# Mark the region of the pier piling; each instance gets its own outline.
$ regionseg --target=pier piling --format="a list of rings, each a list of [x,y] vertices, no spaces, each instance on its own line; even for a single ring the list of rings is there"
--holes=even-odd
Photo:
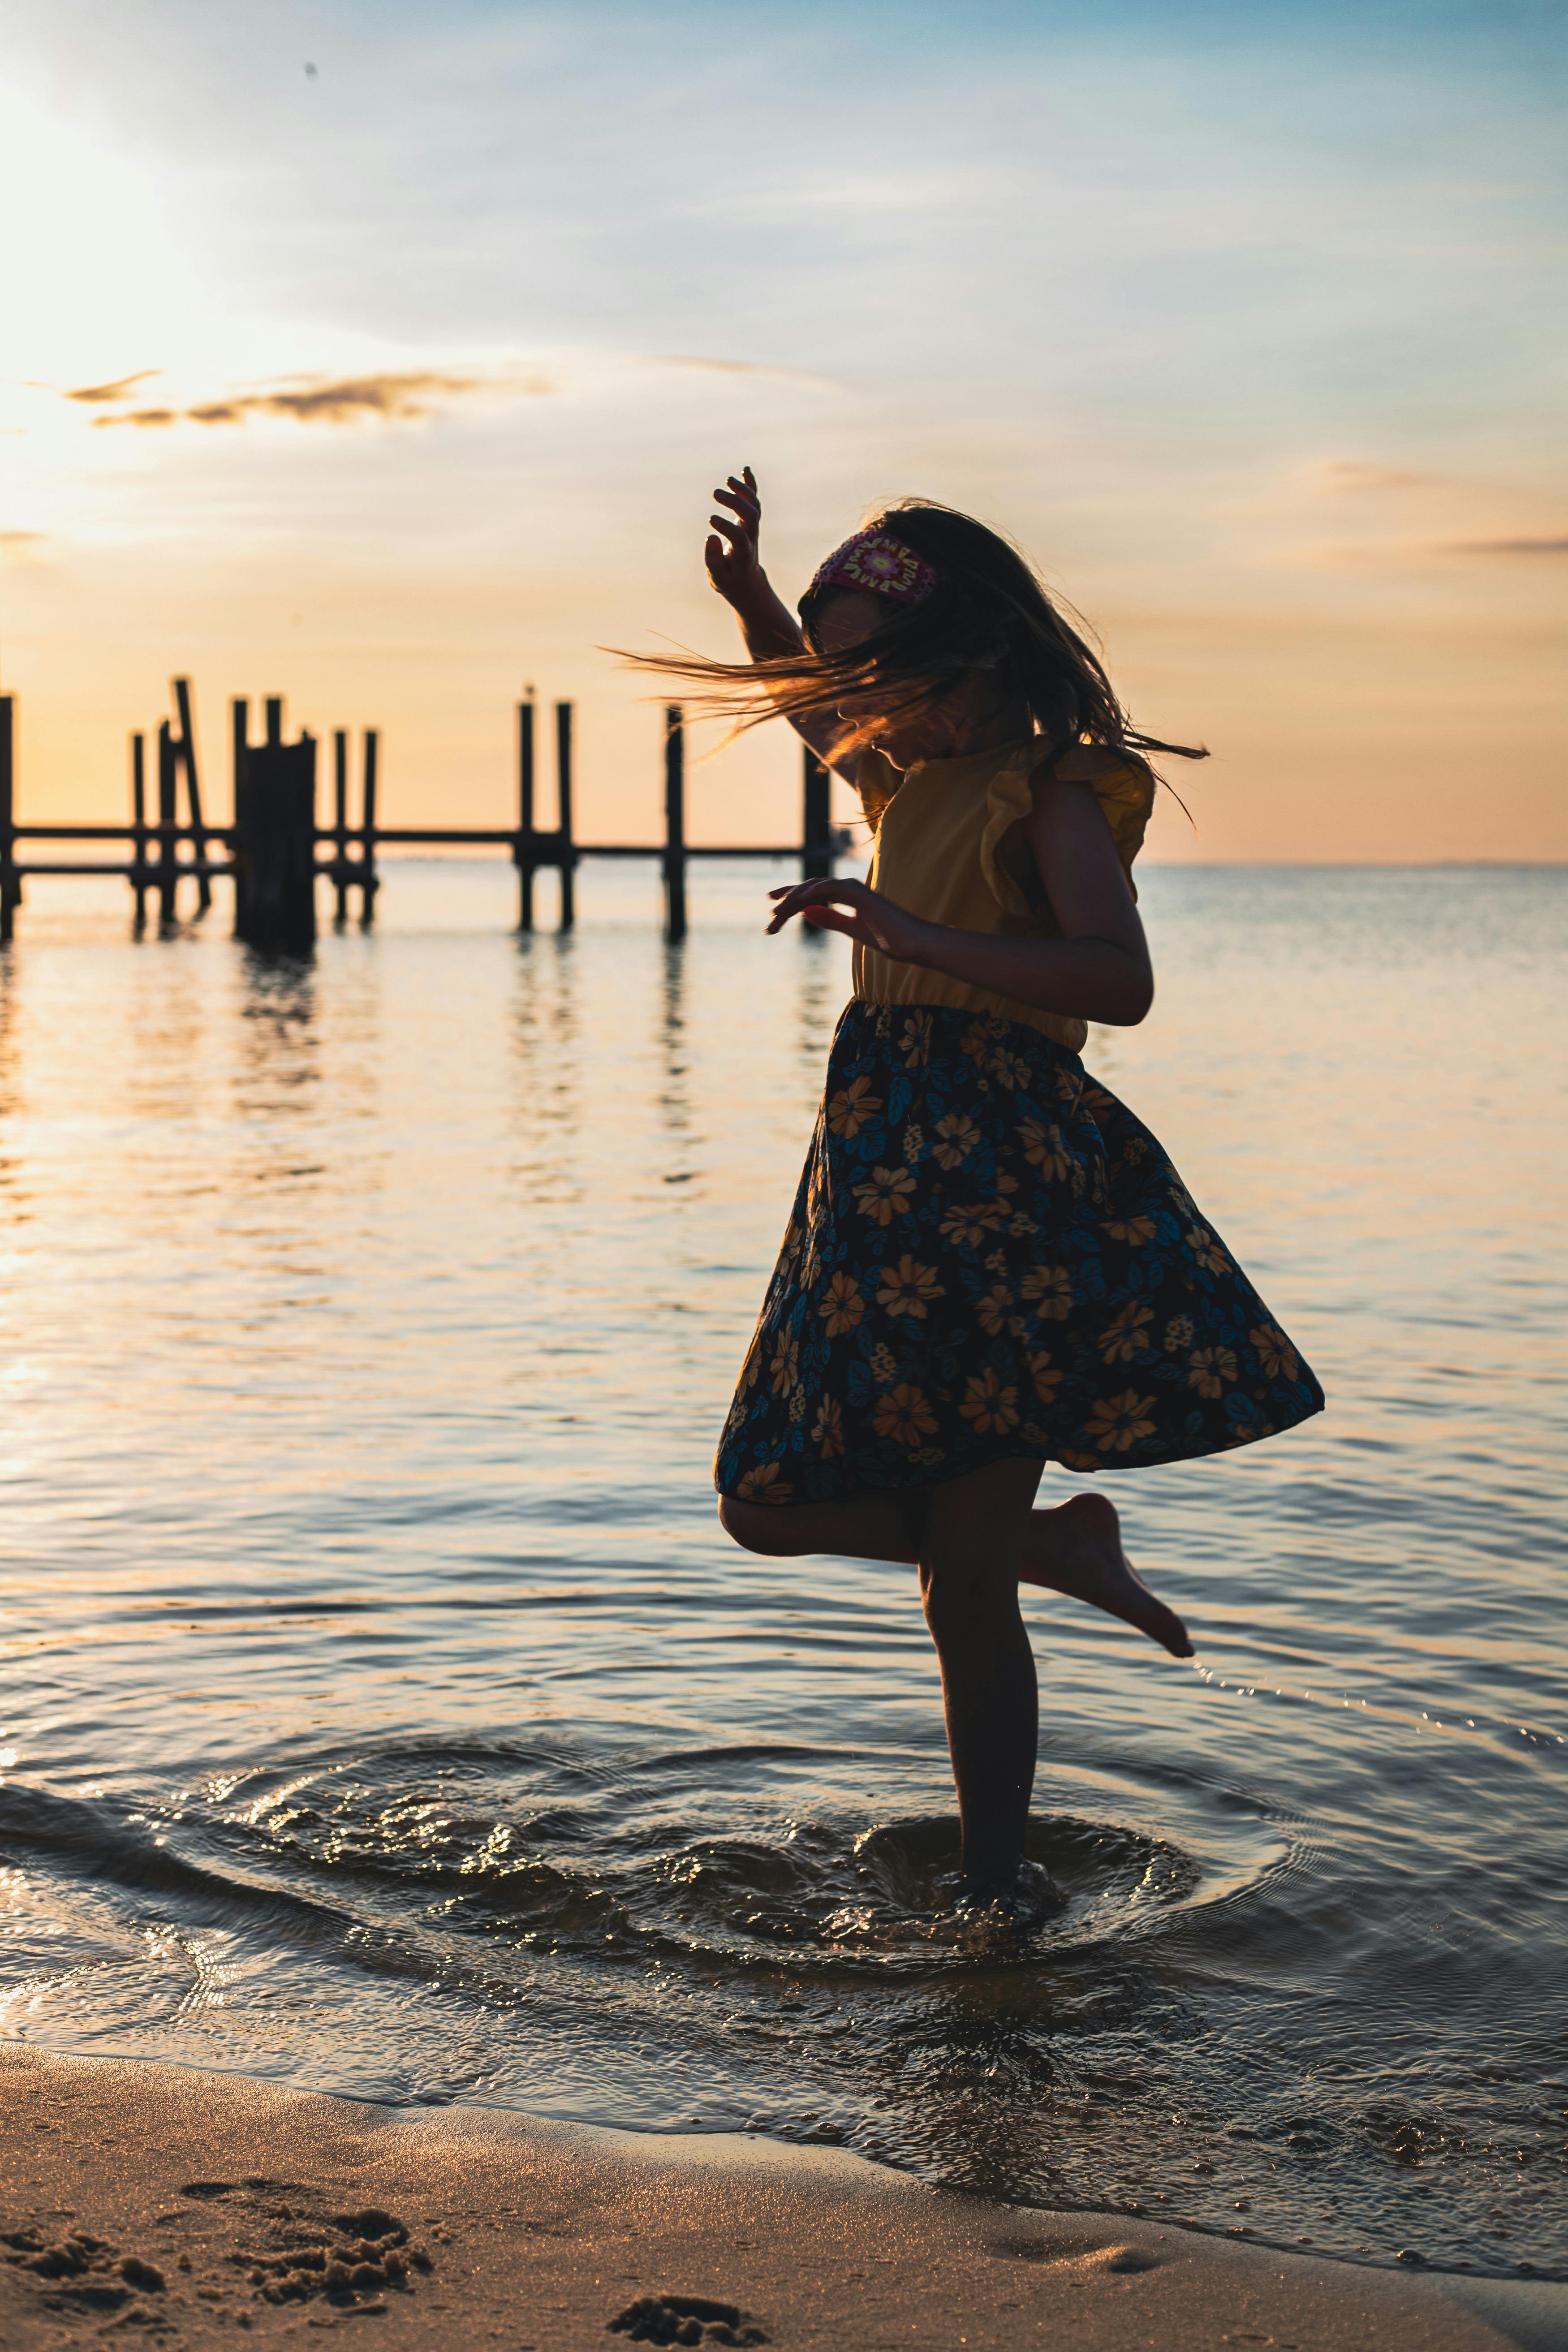
[[[132,733],[130,740],[132,812],[132,861],[131,877],[134,908],[134,925],[139,935],[144,928],[148,874],[145,772],[145,736],[140,730]]]
[[[0,696],[0,943],[7,942],[13,938],[15,911],[21,901],[22,885],[15,857],[15,703],[12,695]]]
[[[333,733],[333,807],[331,880],[334,893],[334,924],[341,929],[347,919],[349,884],[347,870],[348,821],[347,816],[348,740],[346,730],[340,729]]]
[[[519,930],[530,933],[533,928],[533,881],[535,867],[531,845],[534,831],[535,704],[531,696],[518,704],[519,830],[511,851],[519,877]]]
[[[160,925],[172,925],[177,918],[178,845],[174,830],[177,824],[177,753],[168,720],[160,721],[157,740],[158,845],[157,885]]]
[[[686,855],[684,815],[684,745],[683,715],[680,706],[668,706],[665,714],[665,811],[666,831],[663,869],[667,939],[675,942],[687,936]]]
[[[172,682],[180,730],[176,748],[184,774],[191,839],[195,855],[198,915],[207,913],[212,904],[208,854],[209,835],[204,821],[189,679],[177,676]]]
[[[573,798],[574,705],[564,700],[555,705],[558,810],[558,859],[560,877],[560,929],[566,931],[575,927],[574,877],[575,857],[573,821]]]
[[[282,698],[268,698],[265,706],[266,737],[260,746],[248,744],[244,703],[235,705],[235,937],[256,948],[302,951],[315,940],[315,823],[316,740],[306,731],[292,744],[282,740]]]
[[[376,857],[379,730],[364,730],[362,743],[362,820],[359,877],[362,928],[369,928],[374,919],[374,901],[380,887]]]
[[[834,869],[834,847],[831,821],[831,772],[808,746],[804,751],[804,784],[802,879],[830,878]]]

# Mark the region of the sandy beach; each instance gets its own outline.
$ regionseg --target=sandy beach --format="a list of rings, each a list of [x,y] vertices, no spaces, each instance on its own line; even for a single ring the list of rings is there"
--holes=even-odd
[[[1177,2352],[1225,2344],[1332,2352],[1479,2352],[1507,2345],[1550,2352],[1568,2343],[1568,2286],[1412,2276],[1347,2267],[1141,2222],[1008,2207],[934,2190],[853,2157],[736,2136],[641,2137],[481,2109],[402,2110],[163,2065],[56,2055],[12,2042],[0,2048],[3,2166],[0,2330],[16,2352],[127,2333],[173,2345],[293,2336],[342,2326],[414,2347],[496,2344],[519,2352],[629,2341],[749,2344],[879,2352],[903,2346],[1071,2342],[1092,2352]]]

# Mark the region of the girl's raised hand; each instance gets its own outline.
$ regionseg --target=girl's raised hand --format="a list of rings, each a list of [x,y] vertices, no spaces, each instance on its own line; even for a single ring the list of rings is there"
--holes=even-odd
[[[814,880],[770,891],[775,906],[766,932],[776,933],[796,914],[812,928],[836,930],[897,961],[922,963],[933,932],[940,929],[905,912],[888,898],[855,878]]]
[[[713,491],[714,502],[731,510],[729,514],[714,513],[710,519],[711,533],[705,545],[705,562],[714,588],[733,607],[742,611],[753,600],[763,578],[758,551],[761,516],[760,498],[752,470],[747,466],[741,478],[728,477],[728,486]]]

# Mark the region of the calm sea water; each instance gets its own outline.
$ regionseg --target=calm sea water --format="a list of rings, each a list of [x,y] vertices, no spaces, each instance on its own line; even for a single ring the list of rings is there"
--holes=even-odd
[[[310,966],[259,963],[212,931],[132,944],[112,886],[37,885],[0,979],[0,1220],[5,1556],[0,2030],[55,2047],[193,2062],[398,2102],[470,2101],[646,2128],[739,2128],[840,2142],[936,2180],[1049,2204],[1128,2210],[1357,2258],[1568,2274],[1568,1958],[1563,1874],[1568,1689],[1561,1513],[1565,876],[1559,871],[1153,871],[1145,890],[1163,990],[1144,1029],[1097,1036],[1086,1059],[1147,1118],[1329,1388],[1327,1416],[1254,1452],[1111,1481],[1139,1557],[1193,1625],[1196,1668],[1069,1603],[1026,1590],[1044,1690],[1037,1847],[1072,1891],[1068,1913],[1030,1949],[965,1948],[932,1921],[932,1885],[957,1843],[933,1665],[908,1570],[743,1557],[715,1525],[708,1462],[794,1186],[847,973],[839,942],[761,937],[762,868],[704,869],[686,948],[661,945],[648,876],[588,869],[577,936],[510,937],[510,877],[494,866],[395,868],[376,937],[325,938]]]

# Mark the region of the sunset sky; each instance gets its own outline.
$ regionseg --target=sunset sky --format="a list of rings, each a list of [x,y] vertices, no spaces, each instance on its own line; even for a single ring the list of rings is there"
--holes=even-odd
[[[23,814],[119,814],[128,727],[156,724],[173,669],[195,677],[212,800],[226,810],[224,703],[230,693],[286,691],[293,720],[383,728],[389,821],[504,824],[511,812],[511,706],[524,683],[578,701],[584,837],[651,834],[659,793],[657,716],[596,646],[732,643],[700,559],[712,483],[749,460],[766,498],[764,559],[787,598],[872,499],[913,490],[963,506],[1011,532],[1100,632],[1122,691],[1145,726],[1212,745],[1209,765],[1176,775],[1198,827],[1163,809],[1153,854],[1214,859],[1561,858],[1568,855],[1561,644],[1568,513],[1563,448],[1563,13],[1532,5],[1006,5],[1006,0],[532,5],[526,0],[33,1],[0,6],[0,191],[8,243],[0,310],[0,684],[19,696]],[[694,836],[773,839],[795,827],[795,754],[773,729],[694,778]]]

